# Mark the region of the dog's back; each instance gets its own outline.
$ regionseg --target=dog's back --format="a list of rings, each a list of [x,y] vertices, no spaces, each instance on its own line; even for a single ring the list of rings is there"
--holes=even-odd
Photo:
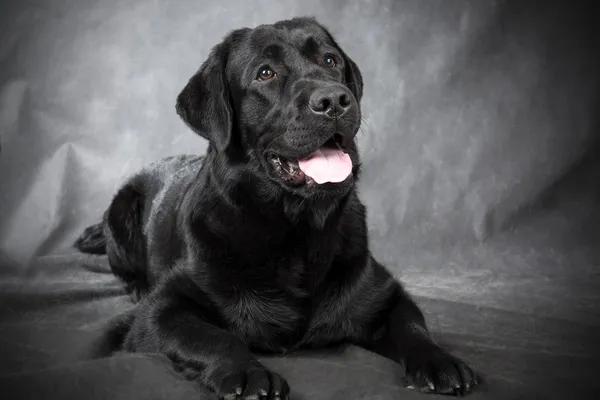
[[[74,244],[82,252],[97,254],[107,254],[112,272],[125,282],[127,292],[131,294],[135,301],[148,292],[152,285],[172,262],[166,263],[164,259],[175,260],[183,247],[174,232],[177,215],[176,209],[187,187],[199,171],[204,157],[184,155],[165,158],[148,166],[128,179],[120,188],[104,214],[103,221],[87,228]],[[147,248],[155,249],[152,253],[148,253]]]

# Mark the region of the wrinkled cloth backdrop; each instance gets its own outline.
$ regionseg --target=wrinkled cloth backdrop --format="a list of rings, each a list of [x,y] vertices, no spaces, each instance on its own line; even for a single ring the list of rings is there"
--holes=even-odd
[[[121,354],[93,361],[83,356],[112,317],[132,306],[108,270],[106,258],[77,255],[69,245],[84,227],[98,220],[121,181],[145,164],[174,153],[203,153],[207,145],[179,120],[173,107],[176,95],[218,41],[231,29],[302,15],[314,15],[329,28],[361,69],[365,80],[364,113],[366,121],[358,137],[365,169],[359,193],[367,205],[373,253],[402,279],[426,311],[434,335],[484,374],[488,381],[472,399],[591,398],[590,391],[600,389],[597,374],[600,330],[598,181],[600,177],[596,139],[598,128],[598,34],[593,31],[593,2],[455,0],[295,1],[22,0],[0,2],[0,385],[3,398],[170,398],[212,398],[208,392],[180,379],[160,356]],[[401,369],[377,356],[351,346],[334,350],[265,360],[289,379],[296,399],[416,399],[422,396],[401,388]]]

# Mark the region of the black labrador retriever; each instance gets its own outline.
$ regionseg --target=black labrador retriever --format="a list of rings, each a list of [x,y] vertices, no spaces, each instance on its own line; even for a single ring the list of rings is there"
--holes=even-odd
[[[369,250],[364,207],[355,191],[360,167],[355,137],[361,121],[360,102],[364,85],[358,67],[337,44],[331,34],[313,18],[295,18],[270,25],[235,30],[217,45],[177,98],[176,110],[191,129],[211,142],[205,157],[183,156],[166,158],[134,175],[120,188],[99,224],[87,228],[75,246],[85,253],[106,253],[113,273],[124,281],[127,289],[138,302],[121,345],[125,351],[163,353],[182,373],[212,389],[222,399],[288,399],[289,388],[283,377],[261,365],[253,353],[286,353],[296,350],[346,343],[357,344],[403,364],[412,387],[429,392],[464,395],[478,384],[477,376],[465,363],[431,341],[421,310],[388,271],[374,259]]]

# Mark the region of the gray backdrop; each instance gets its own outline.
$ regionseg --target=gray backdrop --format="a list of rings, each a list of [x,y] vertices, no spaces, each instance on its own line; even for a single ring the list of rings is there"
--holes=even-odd
[[[487,384],[472,398],[566,398],[600,388],[595,374],[600,352],[599,233],[600,167],[597,158],[599,62],[592,2],[454,0],[304,1],[70,0],[0,1],[0,319],[0,383],[20,397],[93,398],[187,398],[205,393],[174,375],[162,358],[128,355],[87,362],[83,354],[111,317],[130,306],[116,281],[108,273],[105,258],[75,255],[69,245],[85,226],[98,221],[119,183],[140,167],[165,155],[203,152],[207,144],[184,126],[174,111],[175,97],[215,44],[231,29],[302,15],[314,15],[329,28],[363,72],[365,122],[358,137],[365,169],[359,192],[368,207],[372,252],[403,280],[425,310],[437,338],[462,355],[487,377]],[[290,380],[297,399],[420,398],[401,387],[399,368],[376,356],[349,346],[338,351],[267,360]]]

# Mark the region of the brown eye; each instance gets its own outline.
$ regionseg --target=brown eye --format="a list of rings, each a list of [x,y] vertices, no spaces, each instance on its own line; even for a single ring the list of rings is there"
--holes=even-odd
[[[275,72],[269,67],[264,67],[259,71],[258,78],[259,80],[264,81],[271,79],[275,76]]]
[[[334,56],[330,54],[325,54],[324,59],[324,63],[326,67],[331,68],[336,66],[337,64]]]

